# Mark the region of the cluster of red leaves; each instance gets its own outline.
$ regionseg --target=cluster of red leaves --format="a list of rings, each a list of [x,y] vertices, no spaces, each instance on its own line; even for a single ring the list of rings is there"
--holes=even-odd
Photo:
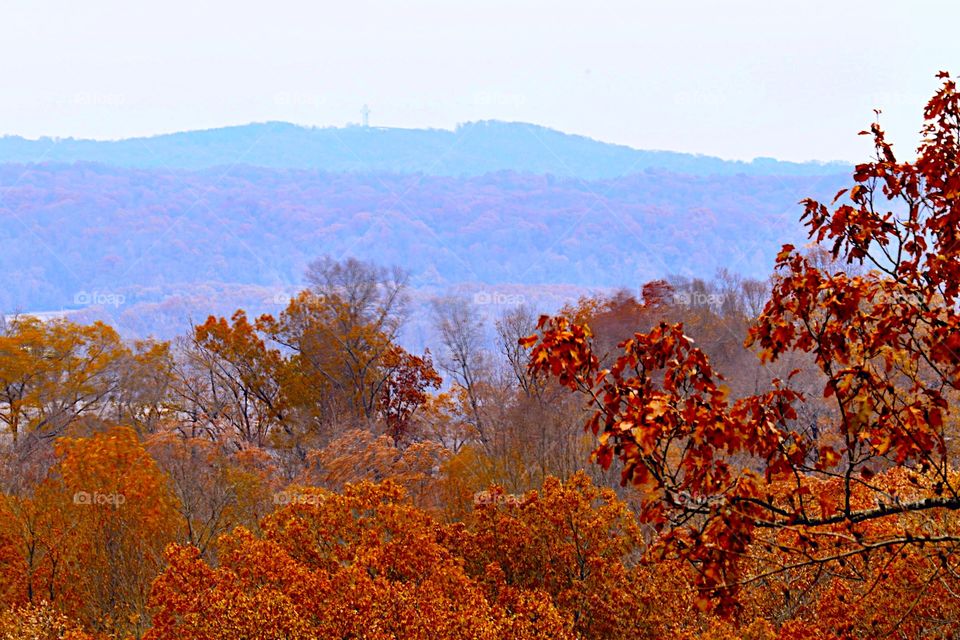
[[[561,317],[540,319],[537,333],[520,342],[531,350],[530,368],[586,395],[595,410],[586,427],[599,437],[594,459],[606,468],[617,458],[622,466],[622,481],[649,491],[642,516],[662,532],[659,551],[689,560],[698,570],[704,605],[714,602],[723,610],[733,610],[752,548],[786,549],[776,535],[789,530],[801,565],[835,564],[852,555],[914,542],[951,548],[959,541],[954,530],[913,531],[900,515],[960,507],[949,447],[950,399],[960,387],[960,101],[954,81],[942,73],[943,85],[926,107],[924,138],[915,163],[898,162],[878,125],[871,128],[878,154],[875,161],[858,166],[848,196],[851,202],[831,210],[815,201],[805,201],[805,217],[816,242],[832,240],[832,259],[857,266],[863,273],[816,262],[787,245],[779,255],[772,296],[747,338],[768,362],[791,352],[810,354],[825,379],[823,398],[835,405],[836,419],[832,425],[800,424],[795,406],[807,399],[776,378],[768,392],[731,401],[703,353],[684,335],[682,325],[661,324],[620,343],[622,353],[611,367],[602,369],[592,346],[589,327]],[[872,480],[880,469],[906,467],[918,492],[910,499]],[[813,490],[816,478],[834,481],[826,493]],[[864,524],[877,520],[887,524],[874,529]]]
[[[411,354],[399,347],[394,346],[385,353],[382,359],[382,365],[388,372],[379,400],[379,407],[387,426],[387,431],[396,445],[408,439],[412,426],[412,418],[415,412],[429,400],[428,389],[440,389],[443,381],[441,377],[436,371],[428,350],[422,357]]]
[[[596,409],[586,427],[599,437],[594,459],[607,469],[616,455],[622,462],[622,481],[643,488],[648,497],[643,506],[642,520],[653,525],[673,546],[699,565],[704,590],[727,590],[737,557],[752,540],[754,501],[762,500],[764,483],[804,459],[805,451],[794,437],[784,437],[787,422],[795,417],[791,406],[797,395],[785,387],[729,404],[704,354],[683,334],[682,325],[661,324],[645,335],[640,333],[620,345],[624,352],[609,369],[601,369],[589,341],[589,330],[561,318],[542,317],[539,326],[540,334],[527,339],[527,345],[535,344],[531,358],[533,370],[540,372],[547,368],[564,384],[588,395]],[[737,467],[730,459],[737,454],[766,462],[766,480],[747,466]]]

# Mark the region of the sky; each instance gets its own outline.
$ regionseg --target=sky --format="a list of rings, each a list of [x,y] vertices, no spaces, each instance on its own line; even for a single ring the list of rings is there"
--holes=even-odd
[[[873,108],[882,109],[881,121],[896,149],[911,153],[917,145],[923,105],[937,87],[936,72],[943,68],[960,75],[959,2],[948,0],[897,2],[743,1],[459,0],[264,2],[220,1],[0,0],[0,134],[110,139],[276,120],[314,126],[339,126],[360,121],[363,105],[369,105],[371,126],[450,129],[463,122],[488,119],[529,122],[638,148],[700,153],[735,159],[767,158],[864,161],[870,153],[869,140],[856,134],[874,120]]]

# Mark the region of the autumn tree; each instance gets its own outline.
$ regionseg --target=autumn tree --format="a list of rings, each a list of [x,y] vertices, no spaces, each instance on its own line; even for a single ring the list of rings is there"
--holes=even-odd
[[[151,456],[169,480],[170,488],[176,498],[175,504],[180,518],[179,530],[184,531],[181,540],[197,548],[204,558],[213,558],[217,538],[237,526],[244,526],[255,531],[260,518],[274,508],[272,497],[277,487],[277,473],[267,453],[258,449],[236,450],[229,442],[212,440],[207,437],[185,437],[173,428],[153,434],[144,444]]]
[[[57,459],[48,476],[31,495],[4,496],[4,520],[0,525],[0,536],[11,540],[16,553],[0,566],[0,576],[18,586],[14,602],[39,604],[44,599],[89,630],[107,634],[141,634],[151,621],[147,609],[148,587],[162,567],[162,549],[170,542],[181,539],[176,513],[176,504],[166,480],[132,429],[119,427],[84,438],[59,438],[55,446]]]
[[[575,431],[574,426],[581,418],[582,408],[561,387],[546,376],[530,372],[526,366],[526,353],[518,344],[518,339],[528,334],[536,325],[536,315],[526,306],[505,309],[497,318],[488,318],[476,304],[464,298],[444,297],[433,302],[434,322],[441,341],[438,359],[441,368],[453,382],[449,390],[434,400],[430,407],[437,411],[424,420],[424,426],[451,450],[451,455],[444,463],[444,481],[441,487],[449,517],[454,518],[468,507],[473,495],[493,483],[501,485],[511,492],[521,492],[538,487],[551,475],[565,479],[584,468],[589,446],[588,439]],[[488,332],[491,328],[494,340],[488,343]]]
[[[311,452],[308,457],[309,466],[305,475],[307,479],[316,484],[339,492],[347,485],[365,481],[380,482],[388,479],[402,486],[415,502],[420,505],[438,506],[437,486],[443,471],[443,465],[452,453],[441,444],[431,439],[424,439],[401,446],[388,434],[377,435],[366,429],[352,429],[344,432],[323,448]]]
[[[340,262],[325,258],[311,263],[307,272],[308,289],[293,300],[278,320],[264,317],[260,323],[271,338],[295,354],[299,370],[306,372],[316,381],[315,387],[323,386],[331,398],[340,402],[329,411],[344,413],[350,419],[374,420],[383,388],[390,374],[384,363],[393,351],[406,314],[408,276],[399,269],[390,270],[352,258]]]
[[[576,638],[666,638],[690,621],[692,610],[690,583],[681,566],[664,564],[660,569],[642,566],[639,561],[645,542],[633,513],[612,489],[595,486],[584,473],[576,473],[565,482],[548,477],[540,489],[513,496],[494,486],[462,522],[449,526],[447,544],[464,556],[468,573],[484,580],[491,592],[512,588],[531,593],[542,593],[561,612],[571,618]]]
[[[111,327],[99,322],[89,325],[80,325],[67,320],[42,321],[32,317],[17,317],[8,323],[0,338],[0,419],[15,442],[26,436],[48,439],[63,435],[71,424],[82,415],[98,416],[107,412],[118,390],[121,377],[120,365],[130,357],[130,351]]]
[[[131,426],[142,435],[152,433],[161,428],[170,412],[171,404],[171,389],[174,378],[174,357],[169,343],[148,339],[134,341],[117,364],[119,380],[108,411],[104,413],[104,419],[109,422]]]
[[[899,162],[878,124],[871,127],[877,158],[856,168],[853,187],[837,194],[834,208],[807,199],[803,216],[815,241],[823,242],[836,260],[865,268],[859,273],[819,266],[788,244],[778,256],[772,296],[747,337],[768,362],[796,352],[810,354],[824,377],[823,395],[835,405],[836,419],[823,435],[800,423],[796,407],[809,399],[792,388],[790,379],[774,380],[769,391],[731,401],[706,357],[679,325],[662,324],[621,343],[622,356],[605,369],[592,349],[590,328],[561,317],[541,320],[540,331],[524,342],[533,348],[531,366],[586,394],[595,411],[587,426],[600,437],[594,459],[606,466],[617,456],[623,463],[622,479],[652,492],[642,516],[662,532],[660,549],[687,559],[698,569],[704,604],[714,597],[724,610],[733,606],[738,589],[767,575],[798,567],[819,566],[840,573],[848,563],[890,557],[907,548],[932,559],[929,579],[954,571],[959,534],[947,512],[960,508],[956,464],[951,454],[955,417],[951,409],[960,379],[960,316],[956,300],[960,294],[960,100],[953,80],[942,72],[943,85],[926,107],[922,141],[915,162]],[[893,468],[903,475],[907,484],[888,482]]]
[[[419,409],[429,401],[429,389],[437,390],[441,387],[443,380],[434,368],[432,359],[428,350],[423,356],[416,356],[405,351],[402,347],[395,346],[383,355],[381,366],[389,374],[380,394],[378,409],[386,425],[386,431],[397,447],[412,436],[414,418]]]
[[[483,395],[489,385],[490,367],[489,358],[485,348],[484,324],[476,309],[465,298],[447,297],[438,299],[433,302],[434,321],[444,350],[440,365],[464,391],[472,424],[481,442],[485,444],[494,436],[485,423]]]
[[[585,460],[591,446],[590,440],[574,427],[582,420],[583,409],[580,402],[548,376],[530,371],[527,366],[527,353],[519,344],[519,340],[533,330],[538,319],[528,307],[521,306],[504,312],[495,323],[500,358],[506,365],[506,376],[511,383],[504,401],[498,402],[498,432],[506,434],[511,441],[508,447],[521,455],[517,462],[525,472],[529,484],[524,489],[540,487],[551,476],[566,480],[586,467]]]
[[[241,447],[250,445],[263,447],[285,429],[291,432],[285,421],[286,409],[282,386],[285,363],[278,350],[269,348],[242,311],[237,311],[229,321],[211,316],[202,324],[195,326],[181,350],[174,391],[178,401],[177,407],[190,435],[207,433],[214,437],[223,436]]]

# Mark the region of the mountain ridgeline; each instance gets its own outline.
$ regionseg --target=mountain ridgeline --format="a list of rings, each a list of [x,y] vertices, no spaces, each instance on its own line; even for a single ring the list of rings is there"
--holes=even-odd
[[[652,169],[694,175],[819,175],[847,170],[843,163],[792,163],[762,157],[751,162],[731,161],[714,157],[663,151],[638,150],[529,124],[485,121],[461,125],[455,130],[382,128],[378,127],[309,128],[281,122],[271,122],[112,141],[42,138],[35,141],[13,136],[0,137],[0,162],[30,163],[41,162],[95,162],[124,167],[198,169],[246,164],[276,169],[311,169],[333,172],[355,172],[416,173],[445,176],[476,176],[501,170],[587,179],[608,179]]]

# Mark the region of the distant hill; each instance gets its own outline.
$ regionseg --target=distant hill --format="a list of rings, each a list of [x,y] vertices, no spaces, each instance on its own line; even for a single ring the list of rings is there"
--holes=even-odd
[[[0,137],[0,163],[70,162],[83,161],[130,168],[201,169],[242,164],[279,169],[295,168],[337,172],[419,173],[443,176],[476,176],[498,171],[513,171],[597,180],[615,178],[651,169],[694,175],[819,175],[848,171],[843,163],[792,163],[763,158],[749,162],[729,161],[713,157],[664,151],[638,150],[529,124],[488,121],[460,125],[456,130],[349,127],[339,128],[307,128],[279,121],[114,141],[44,138],[32,141],[14,136]]]
[[[278,309],[286,294],[300,286],[306,262],[321,255],[355,256],[409,269],[417,291],[424,295],[466,286],[491,303],[602,287],[624,286],[636,289],[647,280],[671,274],[711,277],[719,267],[765,279],[782,242],[804,243],[797,202],[804,196],[831,197],[848,179],[844,176],[689,176],[651,170],[613,179],[589,180],[504,172],[472,177],[429,176],[382,173],[357,174],[241,166],[197,171],[123,168],[98,164],[0,165],[0,277],[0,312],[100,308],[139,333],[168,332],[159,322],[181,322],[212,312],[228,313],[238,306]]]

